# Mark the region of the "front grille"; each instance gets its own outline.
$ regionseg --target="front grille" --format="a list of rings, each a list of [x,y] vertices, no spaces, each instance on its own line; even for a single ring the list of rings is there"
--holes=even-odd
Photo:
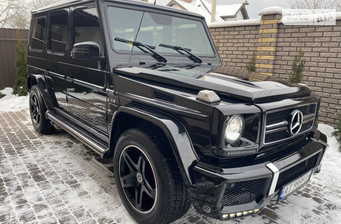
[[[264,136],[264,143],[267,144],[277,142],[294,137],[303,133],[310,130],[313,126],[315,118],[317,104],[315,103],[313,104],[305,105],[287,109],[270,111],[266,113],[265,124],[266,124]],[[290,134],[289,128],[290,126],[292,114],[296,110],[302,112],[303,116],[303,123],[301,128],[299,132],[294,135]]]
[[[289,138],[290,136],[289,132],[286,130],[282,130],[284,131],[280,131],[272,133],[267,134],[265,138],[265,142],[267,143],[278,140]]]
[[[288,117],[290,113],[291,110],[287,109],[289,110],[285,110],[271,113],[271,112],[267,114],[267,118],[266,122],[268,122],[265,124],[270,125],[281,122],[282,121]]]
[[[264,178],[260,179],[246,181],[233,183],[228,183],[225,190],[222,200],[222,205],[225,206],[229,206],[242,204],[249,203],[255,200],[260,199],[263,197],[266,186],[266,182],[267,178]]]
[[[313,168],[316,165],[318,154],[314,156],[305,161],[304,161],[297,165],[291,168],[280,173],[276,189],[277,190],[284,185],[289,183],[302,175]]]
[[[311,128],[313,124],[313,121],[312,121],[305,123],[302,125],[301,132],[303,132]]]

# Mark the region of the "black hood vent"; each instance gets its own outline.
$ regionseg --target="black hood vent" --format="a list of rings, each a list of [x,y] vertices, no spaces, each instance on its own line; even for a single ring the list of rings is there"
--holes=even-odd
[[[154,98],[169,102],[174,103],[174,98],[171,96],[163,93],[157,92],[155,90],[154,94]]]

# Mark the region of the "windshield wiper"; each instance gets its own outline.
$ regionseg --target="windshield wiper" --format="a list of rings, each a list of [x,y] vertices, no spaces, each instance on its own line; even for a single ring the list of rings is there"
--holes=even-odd
[[[196,63],[202,63],[202,60],[201,59],[190,52],[191,50],[192,49],[184,48],[179,46],[175,46],[164,44],[159,44],[160,47],[163,47],[172,49],[184,55],[185,53],[187,54],[189,59]]]
[[[142,43],[136,41],[132,41],[116,37],[115,36],[114,40],[117,41],[129,44],[133,44],[132,45],[137,47],[138,48],[142,51],[146,53],[148,53],[159,62],[167,63],[167,59],[160,54],[154,51],[155,47],[153,46],[146,45]]]

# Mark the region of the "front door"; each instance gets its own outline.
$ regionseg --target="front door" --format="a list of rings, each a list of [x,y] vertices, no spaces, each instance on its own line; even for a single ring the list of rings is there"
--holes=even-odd
[[[106,74],[105,65],[98,60],[92,59],[71,59],[67,70],[67,80],[70,82],[67,90],[67,96],[69,111],[74,117],[92,128],[104,134],[108,134],[107,125],[106,104],[107,96],[105,86],[106,88]],[[90,5],[74,9],[73,14],[74,24],[71,32],[73,39],[72,44],[90,41],[96,42],[101,46],[102,56],[103,58],[103,47],[98,18],[97,11],[93,4],[88,4]]]

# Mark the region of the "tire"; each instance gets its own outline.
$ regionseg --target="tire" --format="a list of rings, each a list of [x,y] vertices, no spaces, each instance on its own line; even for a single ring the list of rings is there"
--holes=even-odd
[[[175,160],[168,146],[163,145],[154,137],[152,133],[148,135],[147,133],[137,129],[129,129],[122,134],[118,141],[114,155],[114,170],[115,180],[119,194],[124,205],[132,217],[139,223],[169,223],[179,218],[187,212],[190,206],[190,202],[188,194]]]
[[[43,101],[42,96],[39,89],[38,89],[37,85],[35,85],[31,87],[29,95],[29,108],[31,119],[34,129],[38,132],[42,134],[50,134],[54,132],[55,128],[51,125],[50,121],[46,118],[45,114],[47,110],[44,102]]]

